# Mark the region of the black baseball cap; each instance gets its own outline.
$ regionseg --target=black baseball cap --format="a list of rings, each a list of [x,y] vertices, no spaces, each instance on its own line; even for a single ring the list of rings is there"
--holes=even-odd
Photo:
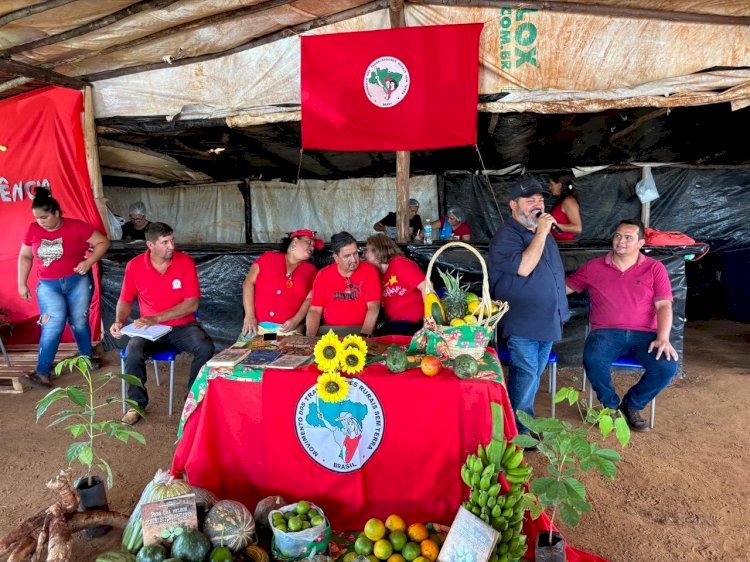
[[[550,193],[542,187],[542,186],[536,179],[528,178],[515,183],[510,190],[510,200],[514,200],[520,197],[530,197],[537,194],[541,194],[545,197],[549,197]]]

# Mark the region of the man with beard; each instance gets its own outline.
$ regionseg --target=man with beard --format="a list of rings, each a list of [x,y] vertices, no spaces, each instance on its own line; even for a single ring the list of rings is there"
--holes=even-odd
[[[140,317],[134,321],[135,327],[146,328],[158,324],[171,326],[173,329],[154,342],[139,336],[130,338],[126,349],[125,372],[141,380],[143,387],[128,385],[128,398],[136,402],[141,410],[145,410],[148,403],[148,395],[145,385],[147,379],[145,363],[147,357],[159,351],[169,348],[193,354],[188,385],[188,390],[192,385],[200,369],[214,354],[214,346],[210,337],[197,322],[195,315],[199,304],[200,290],[197,272],[193,258],[175,249],[173,229],[165,223],[153,222],[146,229],[145,236],[147,251],[131,260],[126,266],[121,293],[116,309],[116,318],[110,329],[111,335],[118,339],[122,337],[121,328],[127,323],[135,298],[139,301]],[[135,409],[130,409],[121,421],[130,425],[137,423],[141,416]]]
[[[525,179],[511,186],[509,206],[512,216],[497,231],[489,245],[489,270],[493,298],[509,301],[509,310],[502,320],[502,336],[506,339],[510,358],[508,382],[508,393],[514,412],[521,410],[534,417],[534,401],[541,375],[546,367],[553,342],[562,339],[562,324],[570,317],[567,303],[564,270],[557,245],[550,232],[556,220],[544,211],[544,200],[546,193],[539,182],[534,179]],[[529,432],[515,416],[519,432]]]
[[[308,311],[306,321],[306,335],[313,336],[326,333],[330,328],[338,335],[357,333],[369,336],[374,333],[380,308],[381,288],[378,270],[369,263],[360,261],[356,239],[346,231],[332,235],[331,246],[335,263],[328,265],[319,271],[313,284],[311,305]],[[321,327],[321,317],[324,323]]]
[[[585,342],[583,360],[586,373],[600,401],[605,407],[622,412],[631,429],[638,431],[648,431],[649,427],[639,412],[669,384],[678,370],[678,355],[669,339],[673,319],[672,306],[672,290],[666,267],[661,263],[639,252],[645,243],[644,225],[640,220],[621,220],[613,236],[612,251],[606,255],[589,261],[567,279],[568,293],[588,290],[591,302],[590,322],[591,330]],[[630,353],[645,370],[638,382],[630,388],[621,400],[612,384],[610,367],[613,360]]]

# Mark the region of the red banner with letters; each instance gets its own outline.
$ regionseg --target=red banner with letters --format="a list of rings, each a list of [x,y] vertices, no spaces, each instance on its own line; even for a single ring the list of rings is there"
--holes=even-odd
[[[80,91],[56,87],[49,87],[0,101],[0,221],[5,233],[0,239],[0,307],[8,313],[7,320],[13,324],[10,340],[16,343],[35,343],[39,342],[40,328],[35,324],[39,314],[34,290],[38,281],[36,267],[32,269],[28,284],[32,294],[31,302],[24,301],[18,294],[17,279],[17,261],[22,240],[28,226],[34,219],[30,208],[37,186],[48,187],[60,204],[64,216],[83,220],[105,232],[91,189],[84,145],[82,125],[83,95]],[[97,279],[90,314],[93,340],[98,341],[101,336],[100,324],[99,283]],[[62,341],[74,341],[68,327]],[[94,274],[96,280],[99,266],[95,266]]]
[[[476,144],[477,125],[479,38],[483,24],[462,24],[456,25],[410,27],[382,30],[301,37],[301,84],[302,148],[307,149],[367,151],[423,150]]]

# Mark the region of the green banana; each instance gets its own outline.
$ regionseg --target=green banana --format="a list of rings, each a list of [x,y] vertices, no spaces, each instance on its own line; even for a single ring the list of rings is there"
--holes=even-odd
[[[477,472],[473,472],[472,476],[471,477],[471,486],[474,487],[478,487],[481,479],[480,474]]]
[[[478,446],[477,456],[478,455],[484,465],[488,464],[488,460],[487,456],[486,451],[482,445],[481,442]]]
[[[491,514],[493,518],[498,518],[501,516],[503,508],[501,506],[495,505],[492,509]]]
[[[487,498],[486,492],[480,492],[479,497],[477,503],[480,507],[482,507],[486,506]]]
[[[504,506],[506,508],[511,508],[516,502],[516,498],[512,496],[506,498]]]
[[[506,500],[506,496],[500,495],[497,497],[497,501],[496,505],[500,506],[502,509],[504,506],[504,504]]]
[[[488,491],[488,494],[493,497],[499,496],[498,495],[500,491],[500,485],[497,483],[493,483],[490,487]]]
[[[491,485],[490,477],[488,476],[483,476],[485,477],[481,477],[479,486],[481,491],[487,492],[489,489]]]
[[[508,461],[512,455],[516,453],[517,447],[511,443],[506,449],[502,457],[501,464],[505,468],[507,465]]]
[[[523,459],[524,450],[520,448],[512,454],[507,461],[502,464],[505,469],[512,469],[518,467]]]
[[[461,476],[462,480],[467,486],[471,486],[471,472],[466,466],[462,466],[461,471]]]
[[[488,494],[487,507],[491,509],[495,507],[497,503],[497,498],[496,496],[492,496],[488,490]]]
[[[480,474],[484,471],[484,466],[481,459],[478,457],[474,457],[473,461],[472,472],[476,474]]]
[[[495,465],[491,463],[484,468],[484,469],[482,473],[482,477],[486,477],[490,478],[496,471],[495,470]]]

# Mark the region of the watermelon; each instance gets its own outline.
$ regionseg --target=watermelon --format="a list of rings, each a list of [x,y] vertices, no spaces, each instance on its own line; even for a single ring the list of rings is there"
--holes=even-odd
[[[386,365],[390,372],[395,373],[400,373],[407,369],[408,359],[406,352],[402,350],[399,346],[393,346],[388,349],[386,360]]]
[[[242,503],[230,500],[221,500],[214,505],[209,512],[204,522],[203,530],[213,546],[225,546],[234,552],[240,551],[250,544],[255,543],[255,524],[252,514]]]
[[[462,379],[466,379],[474,377],[478,370],[478,365],[476,360],[471,356],[467,354],[462,354],[453,359],[453,370],[458,377]]]
[[[184,528],[184,532],[176,537],[172,545],[171,554],[173,557],[178,558],[186,562],[202,562],[207,556],[211,548],[211,544],[208,538],[197,530],[190,528]]]

